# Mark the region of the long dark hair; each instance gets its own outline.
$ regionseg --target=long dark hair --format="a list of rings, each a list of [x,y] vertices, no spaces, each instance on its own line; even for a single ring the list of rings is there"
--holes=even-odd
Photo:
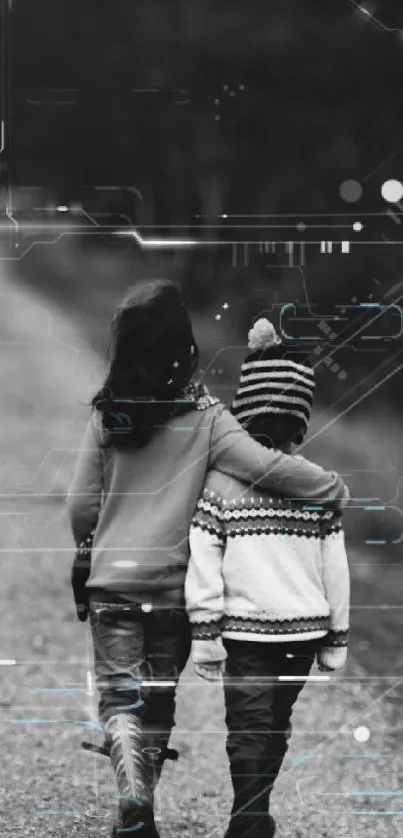
[[[92,407],[102,413],[102,423],[106,432],[103,446],[128,447],[141,447],[148,443],[157,428],[165,423],[169,417],[185,408],[181,398],[198,366],[199,354],[193,333],[190,317],[179,287],[174,282],[167,280],[155,280],[138,285],[118,308],[112,323],[112,355],[110,367],[104,386],[98,391],[92,400]]]

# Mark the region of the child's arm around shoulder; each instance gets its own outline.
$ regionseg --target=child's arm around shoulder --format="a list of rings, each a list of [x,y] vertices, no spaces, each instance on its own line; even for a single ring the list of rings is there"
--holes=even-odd
[[[285,497],[319,501],[341,509],[349,499],[348,489],[340,476],[333,472],[326,472],[320,467],[303,458],[285,454],[280,451],[266,448],[251,438],[229,411],[221,405],[214,406],[215,414],[211,432],[209,466],[233,476],[242,481],[255,484],[263,489],[280,494]]]
[[[101,434],[97,421],[99,417],[93,411],[86,427],[84,436],[78,456],[75,472],[67,494],[66,501],[67,511],[75,542],[78,547],[85,540],[96,525],[102,500],[103,482],[102,457],[100,448]]]

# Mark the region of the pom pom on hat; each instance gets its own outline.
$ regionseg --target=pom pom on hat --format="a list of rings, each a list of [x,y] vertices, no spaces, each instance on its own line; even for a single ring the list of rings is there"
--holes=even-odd
[[[314,371],[305,356],[300,353],[292,353],[279,337],[273,324],[267,318],[259,318],[248,334],[248,353],[242,365],[239,384],[236,395],[231,407],[231,411],[241,424],[246,425],[256,418],[261,418],[267,415],[267,428],[274,417],[278,421],[282,415],[293,421],[297,429],[306,429],[308,425],[312,406],[315,383]]]
[[[280,345],[281,341],[276,332],[274,325],[266,318],[260,318],[254,325],[248,334],[248,348],[253,351],[260,349],[265,349]]]

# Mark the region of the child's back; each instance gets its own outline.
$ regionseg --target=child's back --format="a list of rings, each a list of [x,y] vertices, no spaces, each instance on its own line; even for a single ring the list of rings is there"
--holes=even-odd
[[[249,487],[234,478],[213,471],[208,474],[203,494],[198,504],[190,535],[191,559],[186,585],[187,602],[195,638],[208,638],[220,631],[223,637],[242,640],[273,642],[320,638],[326,636],[329,647],[334,642],[343,647],[347,640],[349,605],[345,574],[339,572],[346,563],[344,538],[339,515],[318,505],[296,503]]]

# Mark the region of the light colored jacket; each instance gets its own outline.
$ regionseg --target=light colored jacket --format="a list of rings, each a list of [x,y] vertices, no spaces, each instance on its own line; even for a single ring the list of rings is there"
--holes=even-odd
[[[340,515],[312,503],[300,504],[249,487],[233,478],[212,471],[208,476],[202,496],[199,500],[190,531],[190,545],[191,553],[185,588],[186,605],[192,626],[194,661],[201,663],[225,658],[225,651],[220,638],[270,643],[324,638],[324,647],[320,653],[320,663],[334,670],[345,663],[347,650],[350,586],[348,564]]]

